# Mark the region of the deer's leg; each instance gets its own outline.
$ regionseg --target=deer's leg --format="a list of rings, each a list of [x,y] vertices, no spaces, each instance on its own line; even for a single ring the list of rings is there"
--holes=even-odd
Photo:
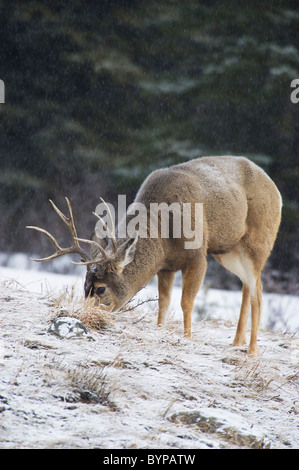
[[[203,256],[199,263],[200,264],[192,265],[182,271],[182,279],[183,283],[182,290],[181,306],[183,311],[184,319],[184,336],[189,337],[191,336],[191,317],[194,304],[195,297],[201,285],[206,271],[207,263],[206,258]]]
[[[248,349],[248,354],[253,357],[255,357],[259,354],[259,350],[257,344],[257,332],[259,327],[261,314],[261,310],[262,296],[261,294],[262,290],[262,286],[260,276],[259,276],[256,282],[256,286],[255,291],[251,293],[251,334],[250,341]]]
[[[175,274],[175,272],[169,271],[161,271],[157,274],[158,278],[158,282],[159,302],[158,325],[162,325],[165,323],[167,311],[169,306],[170,301],[171,291],[173,285]]]
[[[242,346],[245,344],[246,340],[246,336],[245,332],[249,314],[250,308],[250,296],[249,287],[245,284],[243,284],[242,295],[242,301],[239,319],[235,337],[232,346]]]
[[[248,350],[248,354],[252,356],[258,356],[257,333],[259,325],[261,312],[261,287],[260,272],[258,268],[255,268],[254,264],[251,258],[240,245],[230,252],[222,255],[214,255],[215,259],[224,267],[231,272],[238,276],[243,283],[243,294],[239,320],[233,345],[243,345],[245,341],[245,330],[249,312],[249,303],[251,307],[251,336]]]

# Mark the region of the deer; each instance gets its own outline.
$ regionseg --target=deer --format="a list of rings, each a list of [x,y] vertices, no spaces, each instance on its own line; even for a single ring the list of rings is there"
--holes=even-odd
[[[251,311],[251,325],[250,340],[247,352],[249,356],[256,357],[259,353],[257,338],[261,315],[262,291],[261,273],[274,246],[281,220],[282,198],[276,185],[263,169],[247,158],[239,156],[207,156],[153,171],[145,180],[138,191],[134,202],[141,203],[148,209],[152,203],[191,203],[192,207],[197,203],[203,203],[202,227],[196,227],[195,212],[190,211],[194,230],[202,229],[202,242],[200,247],[185,249],[186,236],[174,237],[171,231],[168,238],[159,237],[119,237],[113,227],[104,238],[100,238],[93,231],[90,240],[78,238],[71,205],[66,197],[69,213],[67,218],[50,199],[54,209],[68,227],[73,239],[73,245],[68,248],[61,248],[53,235],[41,228],[33,226],[27,227],[44,233],[55,246],[56,252],[48,257],[34,260],[43,262],[71,253],[76,253],[82,258],[80,263],[87,266],[84,288],[86,297],[93,297],[112,312],[118,311],[146,284],[156,275],[158,279],[158,326],[165,325],[175,274],[179,270],[182,274],[182,284],[181,307],[183,314],[184,336],[191,338],[191,319],[195,298],[205,277],[208,255],[212,255],[220,265],[238,277],[242,284],[242,299],[238,323],[232,346],[244,346],[246,342],[246,325]],[[80,246],[79,241],[91,244],[91,256]],[[128,222],[132,216],[128,210],[124,223]]]

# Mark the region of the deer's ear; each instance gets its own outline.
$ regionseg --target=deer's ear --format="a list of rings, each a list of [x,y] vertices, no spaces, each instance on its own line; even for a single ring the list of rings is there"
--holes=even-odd
[[[138,236],[137,234],[136,238],[131,238],[121,245],[117,251],[116,257],[117,267],[119,272],[122,272],[125,267],[133,261],[135,255],[137,242],[138,240]]]

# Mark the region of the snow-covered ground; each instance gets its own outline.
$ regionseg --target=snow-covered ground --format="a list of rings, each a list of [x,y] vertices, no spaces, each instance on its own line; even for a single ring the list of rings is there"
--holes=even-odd
[[[18,269],[14,267],[6,267],[0,266],[0,281],[14,280],[21,287],[31,292],[39,294],[54,293],[64,288],[75,286],[77,292],[79,296],[83,291],[84,278],[86,269],[83,267],[77,268],[77,274],[61,274],[33,269],[25,269],[25,267],[43,266],[43,265],[27,261],[22,253],[11,264],[21,263],[24,267],[23,269]],[[297,296],[263,293],[263,308],[261,322],[261,328],[270,329],[275,331],[288,332],[299,336],[299,297]],[[209,288],[203,286],[197,296],[194,309],[194,317],[198,319],[220,319],[237,322],[241,303],[241,291],[226,291],[218,289]],[[171,310],[181,317],[180,301],[181,289],[178,275],[178,279],[175,284],[172,295]],[[155,278],[151,283],[143,289],[136,298],[138,299],[151,298],[157,298],[157,283]]]
[[[245,348],[229,347],[234,335],[242,293],[203,288],[198,296],[193,316],[192,340],[182,337],[182,317],[179,305],[180,290],[178,286],[174,289],[167,327],[156,327],[156,301],[150,301],[133,310],[112,316],[105,329],[101,331],[91,330],[85,335],[70,339],[57,337],[47,331],[55,316],[73,313],[73,306],[82,296],[84,269],[77,275],[64,275],[32,270],[0,267],[0,448],[168,448],[175,449],[256,447],[287,448],[299,448],[299,404],[298,389],[299,343],[298,334],[299,298],[274,294],[263,294],[264,312],[258,339],[261,355],[255,359],[248,358]],[[154,281],[139,293],[137,300],[158,297]],[[78,294],[78,299],[74,297],[73,290]]]

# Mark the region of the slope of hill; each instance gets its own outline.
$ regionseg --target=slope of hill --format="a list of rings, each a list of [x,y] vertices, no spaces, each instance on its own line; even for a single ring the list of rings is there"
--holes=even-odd
[[[39,294],[31,292],[12,280],[1,282],[0,290],[0,448],[15,448],[193,449],[212,448],[295,448],[299,446],[298,362],[299,358],[298,338],[293,335],[262,330],[259,335],[260,358],[248,359],[244,348],[230,348],[236,324],[220,319],[194,321],[192,340],[182,337],[182,320],[171,312],[166,328],[156,328],[155,302],[145,303],[129,311],[102,318],[101,329],[91,329],[91,318],[79,297],[68,287],[61,295],[56,292]],[[76,330],[77,336],[69,336],[68,323],[64,323],[59,336],[48,331],[55,317],[81,317],[87,329]]]

